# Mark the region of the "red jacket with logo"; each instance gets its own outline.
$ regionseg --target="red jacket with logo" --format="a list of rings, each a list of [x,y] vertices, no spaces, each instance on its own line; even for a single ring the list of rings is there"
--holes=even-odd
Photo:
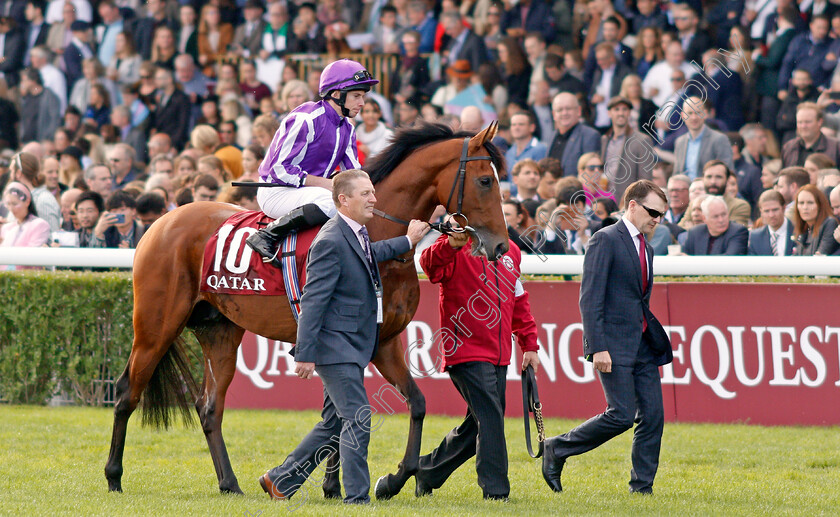
[[[472,256],[469,244],[457,250],[449,245],[448,238],[444,235],[421,253],[420,263],[431,282],[440,284],[440,299],[439,304],[441,331],[436,337],[434,346],[441,355],[444,367],[471,361],[481,361],[504,367],[510,363],[512,342],[511,336],[515,335],[521,351],[538,351],[536,323],[530,311],[529,298],[519,281],[520,273],[521,250],[510,240],[510,249],[501,259],[491,263],[485,257]]]

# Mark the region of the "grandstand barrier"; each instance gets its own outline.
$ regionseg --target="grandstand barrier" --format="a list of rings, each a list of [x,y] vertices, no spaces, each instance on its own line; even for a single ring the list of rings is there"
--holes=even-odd
[[[703,275],[726,276],[840,276],[840,257],[782,257],[726,256],[701,257],[691,256],[659,256],[654,260],[654,274],[662,276],[699,276]],[[31,248],[0,247],[0,265],[117,268],[132,268],[134,249]],[[579,275],[582,271],[584,257],[580,255],[550,255],[543,256],[523,255],[521,269],[524,275]],[[415,260],[418,273],[422,273],[419,263]]]

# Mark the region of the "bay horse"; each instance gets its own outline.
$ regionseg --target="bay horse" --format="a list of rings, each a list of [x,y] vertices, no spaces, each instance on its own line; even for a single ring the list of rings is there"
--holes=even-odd
[[[236,371],[237,349],[246,330],[270,339],[295,342],[297,325],[285,296],[231,295],[200,292],[203,256],[206,243],[223,223],[242,208],[223,203],[197,202],[179,208],[156,221],[139,241],[133,264],[134,311],[133,316],[134,340],[126,368],[117,382],[112,439],[105,473],[110,491],[122,491],[123,456],[128,419],[139,404],[143,411],[143,423],[167,428],[178,410],[188,423],[192,421],[191,403],[197,411],[222,493],[242,493],[229,459],[221,429],[226,392]],[[508,250],[508,234],[502,210],[497,170],[505,170],[502,155],[491,142],[497,131],[496,122],[475,136],[454,132],[446,126],[431,124],[397,130],[390,145],[366,167],[376,188],[377,208],[393,219],[375,218],[367,225],[373,241],[404,235],[407,228],[392,219],[428,221],[437,205],[444,205],[449,213],[457,205],[463,227],[470,226],[474,252],[494,260]],[[374,488],[377,499],[387,499],[397,494],[417,469],[426,401],[407,369],[399,336],[414,316],[419,300],[419,286],[412,250],[401,259],[380,264],[385,310],[378,351],[372,361],[382,375],[405,397],[411,415],[407,447],[396,473],[381,477]],[[185,327],[192,329],[202,349],[204,376],[200,389],[193,378],[180,336]],[[325,469],[332,473],[324,483],[325,496],[341,498],[337,467]],[[337,466],[337,454],[331,455],[329,466]]]

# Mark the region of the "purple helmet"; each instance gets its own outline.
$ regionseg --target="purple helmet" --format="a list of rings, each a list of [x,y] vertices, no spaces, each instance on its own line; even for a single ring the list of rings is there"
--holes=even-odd
[[[328,64],[321,74],[319,88],[319,93],[322,98],[326,98],[331,91],[338,90],[344,92],[355,90],[360,90],[369,91],[371,85],[379,83],[360,63],[349,59],[341,59]]]

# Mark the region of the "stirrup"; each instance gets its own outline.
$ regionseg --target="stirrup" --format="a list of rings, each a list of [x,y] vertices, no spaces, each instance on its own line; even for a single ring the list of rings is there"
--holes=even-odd
[[[286,238],[284,238],[277,244],[276,249],[274,253],[271,257],[261,257],[262,261],[265,263],[274,262],[277,257],[279,253],[280,249],[282,245],[282,241]]]

